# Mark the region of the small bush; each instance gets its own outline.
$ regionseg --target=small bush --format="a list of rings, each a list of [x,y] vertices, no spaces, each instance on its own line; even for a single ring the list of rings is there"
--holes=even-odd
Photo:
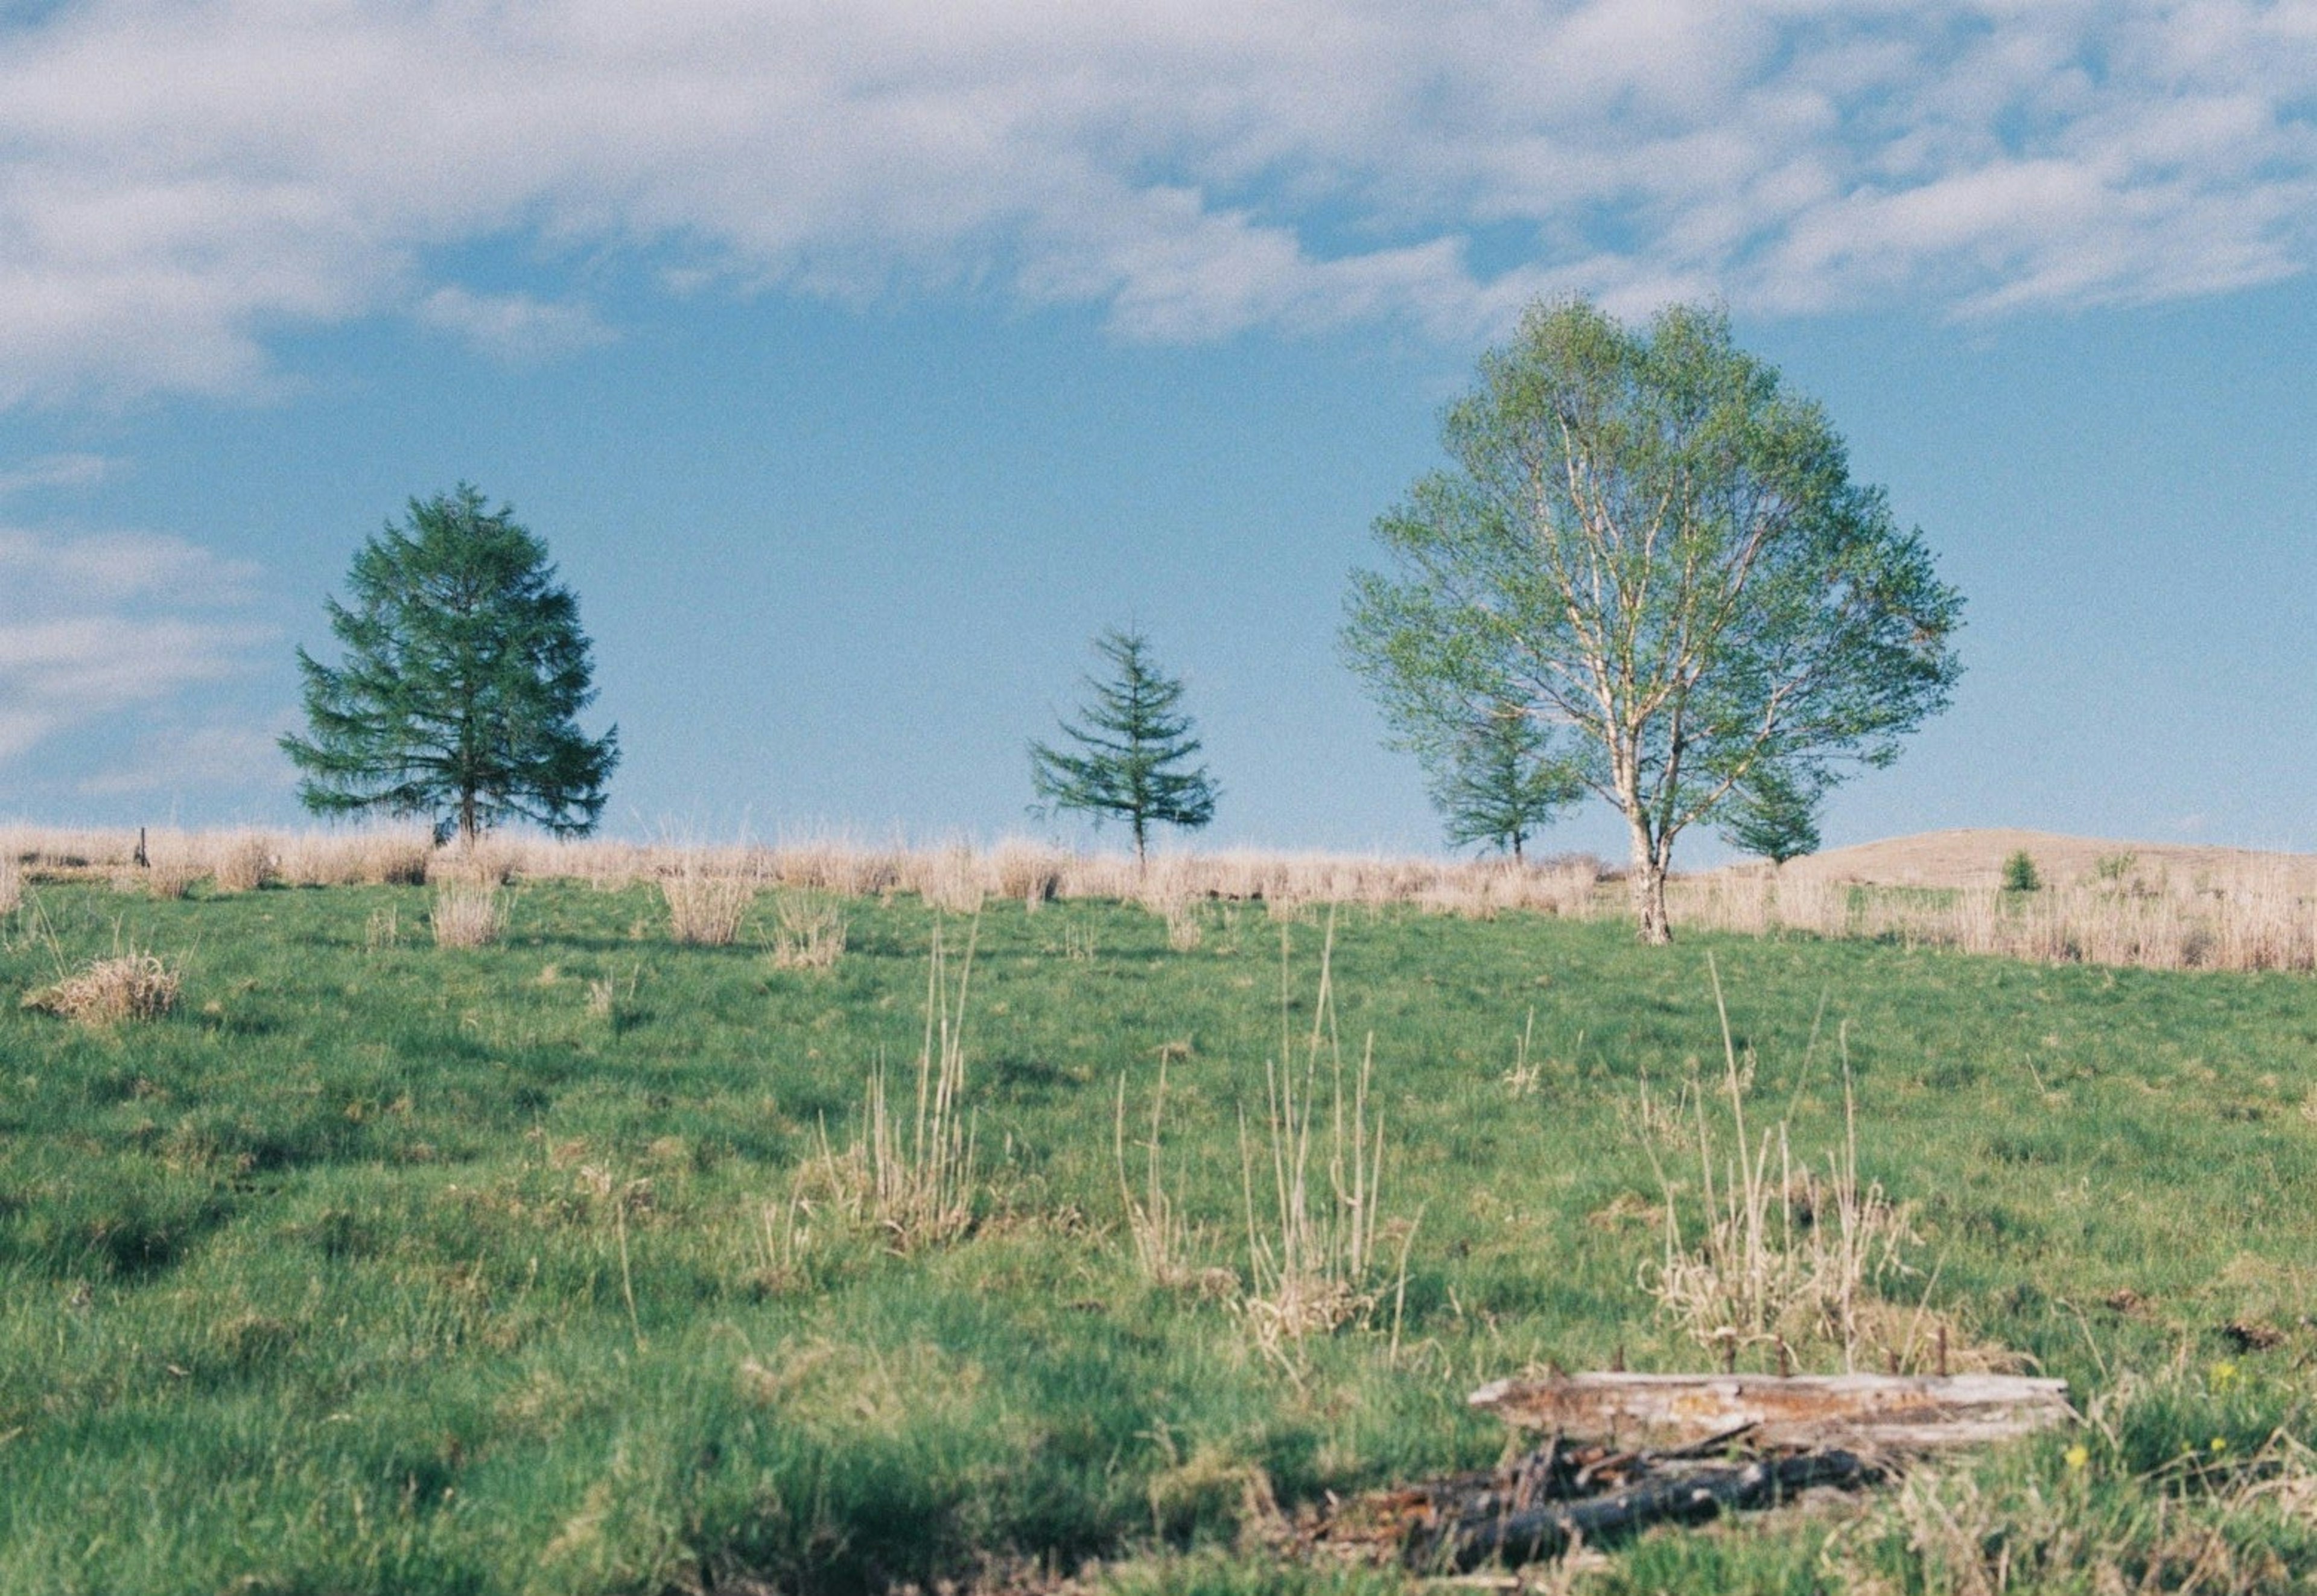
[[[511,910],[511,895],[497,886],[480,882],[451,882],[438,887],[429,918],[436,946],[443,947],[476,947],[495,944],[504,936]]]
[[[99,1026],[161,1018],[174,1009],[180,992],[180,976],[157,956],[132,949],[114,956],[96,960],[55,984],[27,994],[21,1004],[26,1009],[50,1013],[86,1025]]]
[[[2002,867],[2001,884],[2005,892],[2033,892],[2040,890],[2042,883],[2039,873],[2031,856],[2023,849],[2013,853],[2005,861]]]
[[[760,889],[760,882],[752,875],[712,873],[688,859],[680,874],[661,878],[660,885],[669,910],[672,937],[678,943],[703,946],[728,946],[736,940],[740,924]]]

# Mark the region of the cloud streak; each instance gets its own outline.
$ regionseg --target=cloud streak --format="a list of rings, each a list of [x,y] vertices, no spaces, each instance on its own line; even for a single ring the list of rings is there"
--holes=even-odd
[[[1619,0],[1515,5],[1498,0],[1097,4],[1083,0],[962,0],[962,4],[577,0],[380,6],[259,0],[71,0],[0,36],[0,399],[99,391],[239,391],[265,380],[273,328],[402,314],[511,356],[550,353],[605,336],[573,286],[607,257],[678,284],[857,297],[965,287],[1104,308],[1122,336],[1160,340],[1391,320],[1445,340],[1488,334],[1535,291],[1578,287],[1633,309],[1670,293],[1724,292],[1740,308],[1785,312],[1907,301],[1967,315],[2207,293],[2300,273],[2317,247],[2317,6],[2307,0]],[[433,264],[474,246],[512,243],[539,265],[544,293],[456,282]]]
[[[56,737],[146,706],[172,705],[196,688],[244,675],[253,667],[252,650],[274,634],[241,614],[250,598],[251,570],[179,539],[132,532],[67,537],[0,527],[0,767],[28,755]]]

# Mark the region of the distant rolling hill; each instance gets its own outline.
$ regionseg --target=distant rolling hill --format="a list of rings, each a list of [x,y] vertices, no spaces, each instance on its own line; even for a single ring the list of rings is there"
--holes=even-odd
[[[2297,893],[2317,892],[2317,854],[2260,851],[2229,847],[2090,838],[2022,829],[1973,829],[1935,831],[1834,849],[1792,861],[1784,869],[1790,877],[1897,886],[1991,887],[1999,884],[2003,862],[2015,852],[2026,851],[2046,884],[2072,885],[2098,879],[2103,861],[2111,865],[2130,856],[2127,881],[2135,877],[2152,888],[2267,884],[2282,885]]]

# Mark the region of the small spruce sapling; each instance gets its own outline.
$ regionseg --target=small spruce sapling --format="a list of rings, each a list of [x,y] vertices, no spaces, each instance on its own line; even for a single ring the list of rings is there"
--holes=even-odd
[[[1110,629],[1096,638],[1093,647],[1113,668],[1108,677],[1085,679],[1090,696],[1079,710],[1079,722],[1061,721],[1061,731],[1079,750],[1072,753],[1033,740],[1029,746],[1033,787],[1041,802],[1037,811],[1072,811],[1126,822],[1133,838],[1138,867],[1146,861],[1150,829],[1161,823],[1193,830],[1209,824],[1219,792],[1205,766],[1184,768],[1201,747],[1190,716],[1180,712],[1184,684],[1162,673],[1150,655],[1149,641],[1139,631]]]

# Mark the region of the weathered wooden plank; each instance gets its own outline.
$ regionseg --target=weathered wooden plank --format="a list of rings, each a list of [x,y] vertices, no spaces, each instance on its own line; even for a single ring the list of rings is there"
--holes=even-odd
[[[2001,1440],[2073,1421],[2062,1380],[1980,1374],[1946,1376],[1859,1374],[1798,1376],[1588,1373],[1536,1380],[1499,1380],[1472,1394],[1470,1402],[1513,1423],[1578,1439],[1651,1448],[1681,1448],[1740,1430],[1749,1445],[1772,1448],[1843,1448],[1888,1453],[1921,1451]]]

